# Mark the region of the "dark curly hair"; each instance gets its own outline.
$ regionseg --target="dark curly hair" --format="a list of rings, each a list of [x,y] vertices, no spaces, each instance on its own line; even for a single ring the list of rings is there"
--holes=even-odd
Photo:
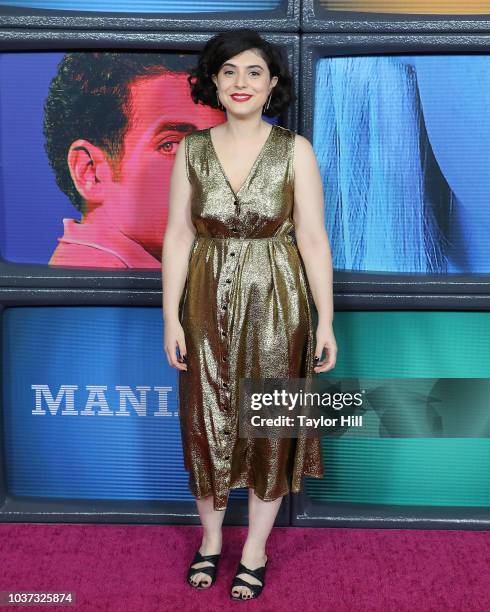
[[[247,28],[240,28],[235,30],[220,33],[209,39],[200,54],[197,66],[191,70],[188,79],[191,89],[191,96],[194,102],[209,106],[213,108],[219,108],[216,93],[216,87],[211,77],[217,74],[223,64],[232,57],[246,50],[256,49],[267,64],[271,78],[278,75],[278,80],[272,91],[269,108],[263,114],[269,117],[274,117],[281,114],[296,98],[293,89],[293,82],[287,64],[277,46],[264,40],[257,31]]]
[[[158,76],[167,72],[188,73],[195,64],[195,55],[187,54],[151,52],[81,52],[65,53],[57,68],[57,73],[51,81],[47,98],[44,105],[44,124],[45,148],[58,185],[80,212],[85,212],[85,201],[76,188],[71,177],[67,161],[67,156],[71,143],[78,139],[85,139],[104,150],[117,179],[120,161],[124,155],[124,137],[131,124],[132,111],[129,86],[137,79]]]

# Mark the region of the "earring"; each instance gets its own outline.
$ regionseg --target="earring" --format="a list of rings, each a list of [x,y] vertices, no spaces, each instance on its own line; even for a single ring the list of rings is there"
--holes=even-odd
[[[216,95],[218,107],[221,110],[225,110],[225,107],[221,104],[218,93],[218,91],[216,88]]]
[[[272,93],[272,89],[271,91],[268,98],[267,102],[265,106],[266,107],[262,109],[264,110],[268,110],[270,104]]]

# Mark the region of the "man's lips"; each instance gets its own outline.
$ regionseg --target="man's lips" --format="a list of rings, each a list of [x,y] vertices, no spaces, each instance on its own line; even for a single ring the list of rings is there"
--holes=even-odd
[[[232,94],[231,97],[233,99],[240,102],[249,100],[252,96],[248,94]]]

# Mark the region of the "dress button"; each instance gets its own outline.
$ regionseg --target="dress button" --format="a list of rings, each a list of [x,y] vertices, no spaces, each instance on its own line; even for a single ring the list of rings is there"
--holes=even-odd
[[[228,383],[224,382],[223,385],[225,388],[228,388]]]
[[[231,283],[231,279],[226,279],[226,283]]]
[[[223,310],[226,310],[227,309],[227,305],[225,304],[223,304],[222,307]]]
[[[230,459],[230,458],[229,454],[228,456],[225,456],[224,459],[226,460]]]
[[[230,433],[231,432],[227,431],[222,432],[225,434],[223,435],[230,435]]]
[[[223,329],[222,334],[223,336],[227,336],[226,330],[225,332]]]
[[[238,231],[237,227],[232,227],[232,231],[236,233]]]
[[[225,356],[223,356],[223,361],[227,361],[227,357]]]
[[[231,252],[230,255],[230,256],[234,256],[235,254],[235,252]]]
[[[234,203],[235,206],[238,206],[239,204],[238,200],[235,200]]]

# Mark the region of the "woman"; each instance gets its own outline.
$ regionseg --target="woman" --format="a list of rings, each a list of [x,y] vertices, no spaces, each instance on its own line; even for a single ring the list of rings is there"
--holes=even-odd
[[[332,327],[333,311],[331,254],[324,224],[322,183],[316,159],[309,141],[290,130],[262,121],[262,114],[277,116],[292,99],[291,78],[278,50],[252,30],[242,29],[219,34],[208,41],[189,80],[193,101],[227,110],[227,122],[214,127],[194,131],[181,140],[171,177],[169,215],[162,256],[163,276],[164,344],[169,364],[179,370],[180,418],[185,469],[189,471],[189,486],[196,499],[203,527],[203,539],[187,575],[190,585],[207,589],[215,580],[222,540],[221,528],[230,488],[249,487],[249,530],[230,595],[235,599],[258,597],[264,585],[266,543],[284,494],[299,491],[301,476],[323,477],[323,468],[319,438],[251,439],[238,437],[239,380],[246,378],[302,378],[334,367],[337,349]],[[315,341],[311,320],[310,300],[313,296],[319,314]],[[319,362],[324,348],[328,358]]]

